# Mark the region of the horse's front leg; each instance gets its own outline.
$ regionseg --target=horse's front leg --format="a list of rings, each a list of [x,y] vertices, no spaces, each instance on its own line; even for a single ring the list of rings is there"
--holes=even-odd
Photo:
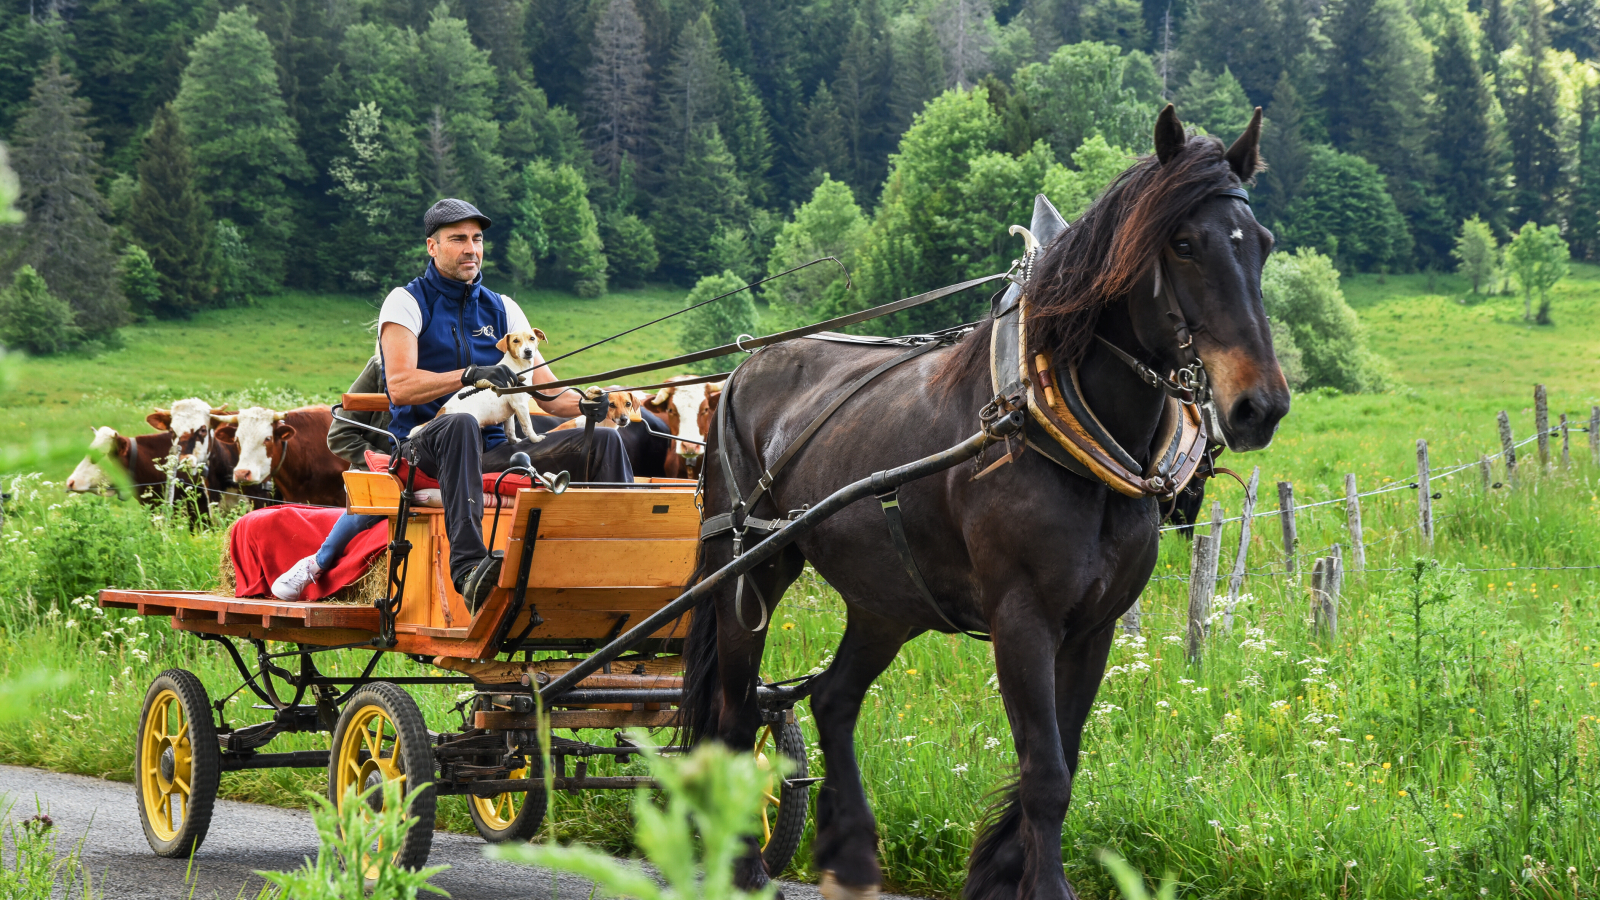
[[[828,900],[852,900],[877,896],[882,873],[878,859],[876,822],[865,794],[854,747],[854,733],[866,691],[892,661],[912,631],[904,625],[886,620],[851,606],[844,635],[829,667],[812,681],[811,707],[819,733],[819,745],[825,760],[825,779],[816,801],[817,830],[813,849],[816,868],[822,872],[821,894]]]
[[[1035,900],[1073,900],[1076,896],[1063,875],[1061,851],[1062,827],[1070,797],[1071,775],[1063,749],[1057,717],[1057,660],[1064,628],[1058,617],[1049,615],[1045,604],[1015,597],[1002,605],[1001,613],[994,617],[993,641],[999,685],[1013,733],[1019,765],[1019,777],[974,843],[965,892],[966,900]]]

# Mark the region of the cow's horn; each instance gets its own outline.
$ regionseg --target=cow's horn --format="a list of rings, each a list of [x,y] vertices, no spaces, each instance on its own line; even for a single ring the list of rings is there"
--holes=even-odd
[[[286,414],[283,412],[273,412],[273,422],[280,422],[284,420]]]
[[[238,421],[238,414],[226,415],[219,415],[213,412],[212,417],[213,421],[222,424],[226,424],[237,425]]]
[[[666,387],[660,389],[648,402],[655,404],[659,404],[666,403],[670,398],[672,387]]]

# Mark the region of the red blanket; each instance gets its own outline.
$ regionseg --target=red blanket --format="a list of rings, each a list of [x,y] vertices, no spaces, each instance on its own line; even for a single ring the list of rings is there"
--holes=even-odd
[[[235,573],[235,597],[271,597],[271,583],[297,561],[318,551],[342,513],[339,509],[296,505],[282,505],[252,512],[241,518],[232,528],[230,551]],[[385,521],[376,524],[353,539],[338,562],[307,588],[303,599],[310,601],[320,600],[357,581],[366,571],[371,560],[386,550],[389,524]]]

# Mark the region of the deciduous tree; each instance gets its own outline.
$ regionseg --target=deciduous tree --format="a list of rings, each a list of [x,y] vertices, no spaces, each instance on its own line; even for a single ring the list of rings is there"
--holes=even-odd
[[[1547,325],[1552,323],[1550,316],[1551,301],[1550,289],[1568,274],[1570,253],[1568,246],[1561,236],[1560,228],[1554,224],[1541,227],[1530,221],[1519,230],[1506,248],[1505,256],[1507,268],[1520,287],[1525,299],[1525,320]],[[1533,309],[1533,300],[1536,294],[1539,300],[1537,315]]]
[[[1478,294],[1483,286],[1492,284],[1500,264],[1500,249],[1490,226],[1476,215],[1463,221],[1452,255],[1458,261],[1458,271],[1470,281],[1472,293]]]
[[[757,334],[759,317],[749,290],[737,293],[685,314],[678,344],[686,353],[732,343],[742,334]],[[686,298],[684,305],[691,306],[744,287],[746,283],[729,270],[718,274],[706,275],[698,280]],[[713,359],[691,364],[690,370],[698,374],[715,373],[725,360]]]

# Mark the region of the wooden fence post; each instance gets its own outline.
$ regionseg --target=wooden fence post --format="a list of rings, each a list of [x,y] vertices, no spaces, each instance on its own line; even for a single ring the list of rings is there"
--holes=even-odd
[[[1260,466],[1253,467],[1247,486],[1241,517],[1241,531],[1237,554],[1230,574],[1228,599],[1224,610],[1223,629],[1225,634],[1231,634],[1234,612],[1240,596],[1246,568],[1248,547],[1251,539],[1252,519],[1256,501],[1260,476]]]
[[[1287,573],[1293,575],[1296,571],[1296,551],[1297,539],[1294,512],[1294,502],[1292,484],[1288,482],[1278,482],[1279,507]]]
[[[1322,622],[1321,612],[1323,604],[1323,598],[1329,578],[1329,568],[1326,557],[1319,557],[1314,562],[1311,573],[1309,600],[1310,625],[1313,633],[1320,629]]]
[[[1600,406],[1592,406],[1588,429],[1589,444],[1591,455],[1591,465],[1600,464]]]
[[[1546,390],[1544,384],[1535,384],[1535,423],[1537,431],[1537,445],[1541,468],[1547,469],[1550,463],[1548,410]]]
[[[1492,478],[1492,465],[1487,455],[1481,455],[1479,465],[1482,491],[1486,494],[1490,489]]]
[[[1562,412],[1559,416],[1559,429],[1561,440],[1561,465],[1562,469],[1570,468],[1571,461],[1570,456],[1570,442],[1568,417]]]
[[[1197,664],[1202,659],[1207,620],[1210,613],[1210,603],[1214,592],[1221,537],[1221,528],[1214,518],[1212,534],[1205,535],[1196,534],[1193,541],[1188,618],[1188,658]]]
[[[1347,520],[1352,546],[1352,555],[1355,567],[1359,571],[1364,570],[1365,566],[1364,546],[1362,530],[1360,503],[1355,473],[1348,473],[1345,477],[1345,491],[1347,510]]]
[[[1321,610],[1321,619],[1322,627],[1331,641],[1337,637],[1338,607],[1343,578],[1343,563],[1339,548],[1336,544],[1332,554],[1327,559]]]
[[[1417,442],[1418,492],[1418,506],[1419,524],[1424,540],[1431,544],[1433,536],[1432,500],[1427,440],[1419,438]]]
[[[1505,410],[1501,410],[1498,415],[1498,423],[1502,446],[1502,454],[1506,471],[1505,484],[1510,488],[1514,488],[1516,479],[1516,450],[1508,415]]]

